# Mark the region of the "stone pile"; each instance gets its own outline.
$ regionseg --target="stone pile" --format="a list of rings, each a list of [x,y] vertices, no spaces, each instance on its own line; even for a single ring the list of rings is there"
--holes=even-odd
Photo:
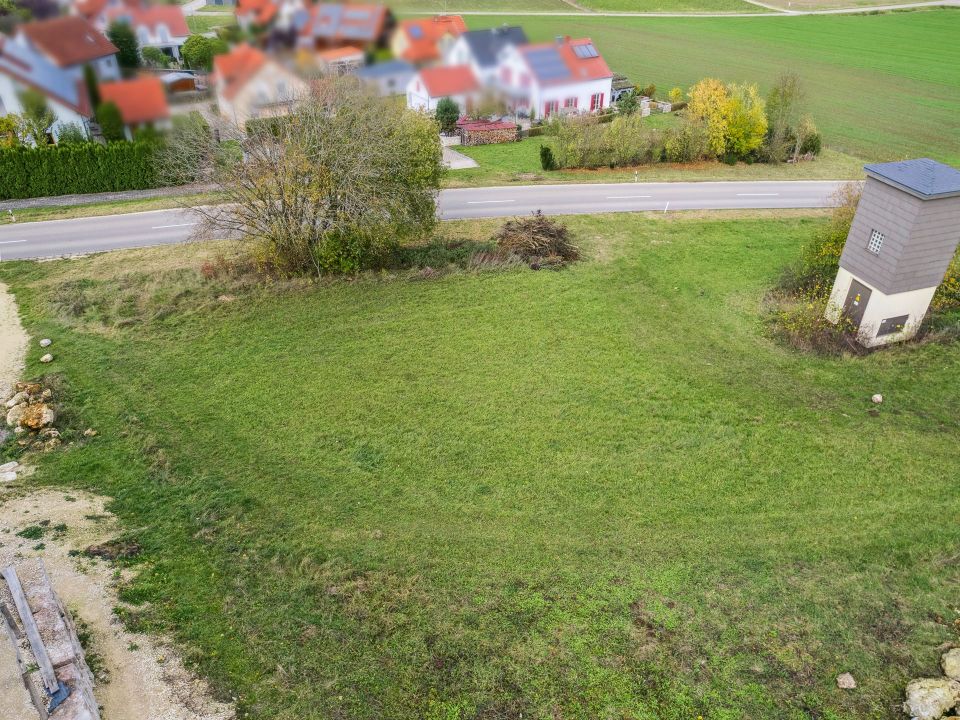
[[[906,688],[906,697],[903,707],[905,713],[916,720],[939,720],[960,705],[960,648],[952,648],[942,655],[940,664],[943,676],[934,678],[922,678],[911,681]]]
[[[14,394],[6,400],[4,408],[6,425],[18,437],[17,442],[21,447],[34,449],[51,450],[61,445],[60,432],[53,426],[57,416],[53,406],[53,391],[38,382],[17,382],[14,387]]]

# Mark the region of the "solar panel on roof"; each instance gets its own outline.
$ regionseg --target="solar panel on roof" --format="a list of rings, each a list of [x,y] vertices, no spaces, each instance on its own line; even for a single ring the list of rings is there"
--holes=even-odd
[[[343,14],[347,18],[356,20],[358,19],[362,20],[369,19],[370,15],[369,11],[365,10],[348,10]]]
[[[564,79],[570,76],[570,72],[556,48],[550,47],[527,51],[526,57],[535,75],[542,81],[550,81]]]
[[[411,27],[410,27],[409,31],[412,38],[417,39],[421,39],[423,36],[423,31],[422,27],[416,25]]]
[[[600,55],[592,43],[577,45],[573,47],[574,52],[578,58],[585,59],[594,58]]]

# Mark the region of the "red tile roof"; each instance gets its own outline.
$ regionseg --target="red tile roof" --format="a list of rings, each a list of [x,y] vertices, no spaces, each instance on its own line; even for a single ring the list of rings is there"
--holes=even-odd
[[[472,120],[468,118],[462,118],[455,123],[457,127],[470,132],[501,130],[516,130],[517,124],[512,122],[502,121]]]
[[[340,48],[336,48],[316,53],[317,58],[328,63],[342,60],[355,59],[364,60],[364,51],[360,48],[352,46],[345,46]]]
[[[247,16],[252,23],[259,25],[266,25],[271,21],[278,11],[278,7],[270,0],[238,0],[235,13],[239,16]]]
[[[130,80],[101,83],[99,89],[102,101],[114,103],[118,108],[124,124],[131,125],[165,119],[171,116],[162,84],[158,77],[146,76]]]
[[[108,16],[111,20],[127,19],[134,28],[144,26],[149,28],[152,33],[156,33],[156,28],[160,25],[165,25],[172,37],[185,37],[190,35],[190,31],[187,25],[182,9],[176,5],[155,5],[144,7],[137,7],[131,6],[112,9],[108,12]]]
[[[236,46],[231,52],[214,56],[214,71],[216,81],[224,84],[223,94],[228,99],[232,98],[257,72],[267,61],[266,55],[258,49],[245,43]]]
[[[87,19],[92,19],[98,15],[106,6],[106,0],[77,0],[73,5],[73,11],[77,14]]]
[[[436,98],[462,94],[477,90],[479,86],[477,79],[469,65],[450,66],[427,68],[420,71],[419,76],[420,80],[425,86],[430,97]]]
[[[551,76],[540,80],[541,84],[562,84],[573,83],[612,77],[612,73],[603,57],[599,55],[590,38],[572,39],[567,37],[552,43],[544,43],[524,45],[518,48],[522,55],[529,57],[538,55],[538,51],[555,51],[559,59],[570,73],[564,76]],[[593,57],[579,57],[575,48],[588,46],[592,49],[592,53],[582,53]],[[530,63],[535,75],[537,71],[536,65]]]
[[[458,15],[440,15],[429,18],[410,19],[401,21],[398,31],[404,33],[407,39],[408,43],[401,55],[402,59],[415,63],[426,62],[439,59],[440,55],[439,42],[446,35],[457,37],[467,30],[466,25],[462,17]]]
[[[78,16],[63,16],[50,19],[30,22],[21,25],[20,29],[35,47],[50,58],[58,66],[67,67],[91,61],[114,54],[119,50],[87,20]]]

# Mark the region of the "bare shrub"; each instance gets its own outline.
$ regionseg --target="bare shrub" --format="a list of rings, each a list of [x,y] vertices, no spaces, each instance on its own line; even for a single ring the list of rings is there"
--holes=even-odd
[[[835,192],[831,199],[834,207],[829,223],[823,228],[816,231],[808,243],[802,248],[799,261],[786,271],[780,284],[784,289],[794,291],[807,291],[819,285],[829,294],[839,266],[839,260],[863,190],[859,183],[851,182],[843,185]]]
[[[354,273],[370,267],[397,245],[427,238],[435,223],[435,200],[442,172],[440,147],[432,119],[380,98],[349,77],[317,80],[308,96],[291,101],[288,115],[249,123],[243,128],[227,124],[211,130],[198,123],[186,124],[170,139],[164,165],[174,181],[179,172],[210,179],[225,199],[222,206],[195,208],[201,217],[196,236],[239,239],[261,268],[279,275]]]
[[[538,210],[529,217],[511,219],[504,223],[496,234],[494,239],[502,255],[520,257],[532,265],[561,264],[579,259],[580,255],[579,248],[572,243],[567,226],[545,216]]]

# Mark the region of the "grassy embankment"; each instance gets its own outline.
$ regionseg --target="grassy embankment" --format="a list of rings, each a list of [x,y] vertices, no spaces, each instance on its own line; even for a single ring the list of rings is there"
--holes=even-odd
[[[101,431],[91,442],[43,457],[36,480],[65,487],[80,485],[114,496],[114,509],[144,550],[142,574],[122,590],[133,626],[170,632],[225,694],[239,697],[244,718],[432,718],[505,717],[810,718],[895,717],[905,681],[935,671],[938,644],[956,640],[960,498],[954,472],[960,435],[960,346],[914,345],[856,358],[814,358],[779,346],[766,336],[761,299],[820,218],[797,212],[773,214],[624,215],[568,218],[588,258],[564,271],[458,272],[423,281],[404,277],[240,287],[228,278],[203,279],[198,267],[218,251],[212,244],[153,249],[44,263],[3,263],[0,276],[16,293],[32,336],[54,338],[55,364],[42,367],[31,350],[27,374],[58,371],[68,384],[74,421]],[[494,223],[445,224],[448,236],[483,239]],[[852,671],[858,690],[838,691],[834,678]],[[869,398],[877,391],[887,398],[875,416]]]

